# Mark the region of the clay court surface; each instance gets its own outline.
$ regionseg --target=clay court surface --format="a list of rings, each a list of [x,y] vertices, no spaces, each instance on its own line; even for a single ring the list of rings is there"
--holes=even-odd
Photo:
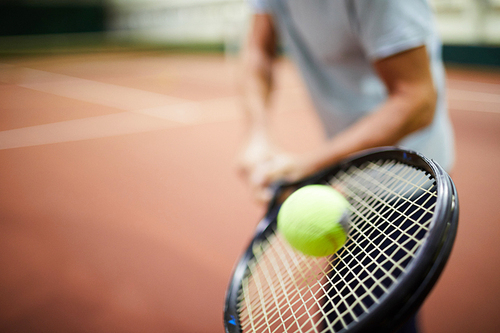
[[[235,261],[247,243],[265,209],[252,201],[249,191],[235,173],[234,162],[243,132],[235,83],[238,73],[235,59],[218,55],[119,52],[6,58],[0,59],[0,332],[223,332],[222,315],[225,290]],[[448,72],[448,98],[457,139],[457,161],[452,176],[458,188],[461,207],[459,231],[454,250],[446,270],[424,305],[421,316],[423,332],[498,332],[500,325],[500,241],[500,205],[497,192],[500,186],[500,72],[450,68]],[[274,110],[278,139],[288,149],[299,152],[318,145],[322,137],[307,96],[293,67],[283,60],[280,64]]]

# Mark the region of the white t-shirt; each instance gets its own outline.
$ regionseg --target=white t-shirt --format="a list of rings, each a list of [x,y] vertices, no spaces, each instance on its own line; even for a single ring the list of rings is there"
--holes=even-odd
[[[415,150],[436,161],[445,169],[451,169],[454,159],[454,144],[452,127],[448,116],[445,95],[445,75],[441,57],[441,43],[437,34],[431,8],[426,0],[250,0],[255,12],[265,12],[272,15],[278,27],[278,31],[285,43],[286,49],[300,69],[322,123],[328,136],[332,137],[367,114],[375,110],[387,97],[385,86],[375,72],[372,65],[375,61],[415,47],[425,45],[428,51],[434,83],[438,96],[435,118],[430,126],[408,136],[399,143],[400,146]]]

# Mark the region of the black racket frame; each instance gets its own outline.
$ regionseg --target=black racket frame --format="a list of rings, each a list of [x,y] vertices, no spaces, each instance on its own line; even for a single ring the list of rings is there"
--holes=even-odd
[[[367,150],[351,157],[310,177],[295,183],[283,183],[275,185],[275,193],[264,217],[257,226],[252,240],[235,267],[226,294],[224,313],[224,326],[227,333],[241,333],[238,309],[238,299],[243,279],[247,273],[247,265],[254,256],[252,250],[254,243],[261,241],[276,229],[276,218],[283,199],[281,195],[290,189],[294,190],[307,185],[324,183],[339,171],[346,170],[352,166],[360,166],[368,161],[395,160],[424,171],[432,175],[436,183],[438,196],[427,239],[422,245],[399,283],[380,299],[380,303],[358,321],[347,326],[347,331],[351,333],[368,332],[393,332],[417,311],[435,284],[445,266],[451,252],[457,231],[459,210],[458,197],[454,183],[449,176],[437,163],[417,152],[394,147],[385,147]]]

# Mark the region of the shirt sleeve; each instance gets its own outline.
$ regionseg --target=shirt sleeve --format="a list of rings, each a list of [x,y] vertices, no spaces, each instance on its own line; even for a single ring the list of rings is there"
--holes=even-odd
[[[425,45],[428,38],[433,32],[434,26],[434,20],[431,8],[427,0],[355,0],[354,8],[358,29],[359,37],[367,56],[371,60],[375,60],[383,58],[420,46]]]
[[[248,0],[249,3],[251,8],[254,13],[268,13],[271,11],[270,6],[267,0]]]

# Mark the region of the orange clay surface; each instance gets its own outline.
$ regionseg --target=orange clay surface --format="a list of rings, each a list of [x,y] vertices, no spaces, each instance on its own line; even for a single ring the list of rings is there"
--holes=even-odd
[[[234,162],[243,132],[236,82],[238,71],[235,60],[221,55],[123,53],[59,55],[0,59],[0,332],[192,332],[219,333],[223,331],[222,316],[225,290],[234,264],[249,240],[265,208],[253,202],[248,189],[235,173]],[[421,321],[424,332],[496,332],[500,326],[500,265],[500,212],[498,198],[500,181],[500,73],[449,68],[448,75],[448,98],[457,139],[457,160],[452,175],[459,192],[461,214],[458,235],[453,253],[442,277],[423,306]],[[274,102],[274,127],[284,148],[300,153],[321,143],[322,135],[307,95],[293,67],[286,61],[280,61]]]

